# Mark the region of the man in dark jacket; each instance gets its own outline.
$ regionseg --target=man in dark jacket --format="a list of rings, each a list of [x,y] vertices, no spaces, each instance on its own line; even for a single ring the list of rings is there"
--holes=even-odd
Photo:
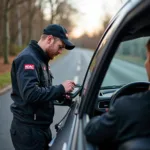
[[[62,99],[67,95],[65,94],[73,91],[75,85],[73,81],[68,80],[63,82],[62,84],[53,86],[52,81],[53,76],[52,76],[48,62],[52,59],[59,54],[61,54],[63,49],[72,50],[75,46],[69,41],[67,31],[62,25],[53,24],[48,26],[43,30],[43,34],[38,42],[32,40],[28,46],[14,59],[12,66],[11,74],[12,84],[12,90],[11,97],[14,102],[11,106],[11,110],[13,114],[13,118],[10,131],[13,144],[16,150],[44,150],[48,149],[48,144],[52,137],[50,129],[50,124],[53,122],[54,110],[53,100]]]
[[[112,149],[112,147],[110,148],[112,142],[113,143],[117,145],[118,145],[128,140],[140,137],[149,136],[150,138],[150,115],[149,117],[150,111],[150,91],[148,90],[149,91],[134,94],[129,96],[124,96],[117,99],[107,112],[100,116],[95,117],[90,120],[85,129],[85,134],[88,141],[98,145],[102,148],[107,148]],[[149,81],[150,81],[150,39],[147,43],[147,58],[145,62],[145,66],[147,73]]]

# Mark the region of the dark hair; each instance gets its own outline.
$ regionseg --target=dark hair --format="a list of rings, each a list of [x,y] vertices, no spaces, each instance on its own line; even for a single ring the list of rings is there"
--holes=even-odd
[[[150,38],[147,42],[146,46],[149,52],[150,50]]]
[[[55,42],[59,40],[61,40],[57,37],[53,36]]]
[[[46,39],[48,35],[44,34],[42,34],[41,37],[42,40],[45,40]]]
[[[41,37],[42,40],[45,40],[47,37],[48,36],[50,35],[42,34]],[[55,42],[59,40],[60,40],[60,39],[54,36],[53,37]]]

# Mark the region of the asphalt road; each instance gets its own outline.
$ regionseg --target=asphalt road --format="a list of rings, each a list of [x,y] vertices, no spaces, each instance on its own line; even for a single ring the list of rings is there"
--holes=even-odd
[[[54,78],[53,84],[59,84],[66,80],[73,80],[77,83],[82,83],[87,68],[93,52],[82,49],[77,49],[77,47],[74,51],[70,51],[66,56],[51,64],[51,68]],[[116,59],[114,59],[111,65],[103,84],[103,86],[112,85],[117,85],[131,82],[136,81],[147,81],[147,77],[146,75],[145,68],[123,61]],[[10,96],[10,92],[12,91],[10,91],[5,94],[1,96],[0,97],[0,150],[14,150],[11,142],[9,130],[11,121],[12,119],[12,115],[10,111],[10,105],[12,102]],[[62,117],[64,116],[68,109],[68,107],[59,106],[55,107],[55,115],[53,125],[52,123],[51,127],[53,135],[54,137],[56,133],[54,129],[54,125],[61,120]]]
[[[59,84],[66,80],[73,80],[77,83],[82,83],[84,76],[86,71],[93,52],[91,51],[76,48],[74,51],[69,51],[69,53],[64,57],[51,64],[51,70],[53,74],[54,77],[53,84]],[[0,150],[14,150],[10,137],[10,135],[9,131],[12,118],[12,114],[10,111],[10,106],[12,102],[11,98],[10,97],[11,90],[9,91],[3,95],[0,96]],[[64,107],[56,106],[55,109],[55,115],[53,123],[51,126],[51,127],[53,135],[54,137],[56,133],[55,131],[54,128],[55,123],[59,122],[63,116],[64,116],[67,111],[69,107]]]
[[[114,59],[111,64],[107,74],[103,82],[103,86],[115,85],[119,85],[128,83],[138,81],[148,81],[147,76],[147,75],[146,71],[144,67],[140,66],[124,61],[118,59]]]

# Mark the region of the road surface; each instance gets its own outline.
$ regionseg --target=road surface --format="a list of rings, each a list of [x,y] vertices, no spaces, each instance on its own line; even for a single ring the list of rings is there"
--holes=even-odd
[[[53,84],[59,84],[66,80],[73,80],[77,83],[82,83],[83,79],[93,52],[83,49],[76,48],[75,50],[71,51],[69,51],[67,55],[65,57],[61,58],[52,64],[51,65],[51,70],[53,74],[54,77]],[[10,111],[10,106],[12,102],[12,101],[10,97],[11,89],[10,91],[0,96],[0,150],[14,150],[10,137],[10,135],[9,131],[12,118],[12,114]],[[62,117],[64,116],[67,111],[69,107],[64,107],[56,106],[55,109],[55,115],[53,124],[51,126],[53,137],[56,134],[54,128],[55,123],[59,122]]]
[[[93,52],[88,50],[76,48],[75,50],[71,51],[64,57],[51,64],[51,70],[53,74],[54,78],[53,84],[59,84],[66,80],[66,79],[73,80],[77,83],[83,84],[82,83],[85,74]],[[114,59],[109,69],[103,84],[103,86],[112,85],[117,85],[131,82],[136,81],[147,81],[147,78],[145,68],[121,60],[115,59]],[[12,115],[10,111],[10,106],[12,102],[11,97],[10,99],[10,94],[11,90],[5,94],[1,96],[0,97],[0,150],[14,150],[11,142],[9,130],[11,121],[12,119]],[[68,109],[68,107],[56,106],[55,109],[55,115],[53,124],[51,126],[53,137],[56,134],[54,129],[54,125],[60,121],[63,116],[64,116]]]

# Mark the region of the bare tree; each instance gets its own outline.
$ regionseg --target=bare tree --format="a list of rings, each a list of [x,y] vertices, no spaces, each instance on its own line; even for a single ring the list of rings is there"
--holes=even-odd
[[[32,20],[33,20],[36,9],[35,2],[37,0],[5,0],[4,3],[4,10],[2,18],[3,18],[3,24],[4,22],[3,27],[4,27],[3,38],[4,36],[3,40],[4,46],[3,50],[4,62],[5,64],[9,63],[8,57],[9,55],[10,36],[10,33],[9,28],[10,30],[9,23],[10,23],[9,16],[10,11],[15,8],[17,12],[17,19],[18,17],[17,24],[17,34],[15,35],[18,35],[18,44],[21,45],[22,45],[22,27],[21,23],[22,25],[21,19],[20,8],[19,6],[24,3],[27,3],[27,7],[28,9],[26,13],[27,16],[28,14],[28,36],[27,40],[28,42],[31,38],[32,32]],[[15,39],[14,37],[13,41]]]
[[[71,16],[79,11],[76,10],[78,9],[76,9],[70,4],[69,4],[67,0],[48,0],[50,5],[50,11],[51,9],[50,16],[50,22],[51,24],[56,23],[61,23],[62,25],[62,22],[64,26],[73,26],[73,21],[71,21]]]
[[[70,31],[72,30],[72,29],[75,25],[72,18],[73,18],[73,16],[78,14],[78,12],[76,8],[72,8],[74,7],[70,4],[66,2],[68,1],[64,1],[62,2],[61,2],[57,8],[57,11],[56,22],[61,24],[67,28],[69,32]]]
[[[3,43],[3,35],[2,37],[3,33],[3,19],[4,5],[4,0],[0,0],[0,5],[1,3],[0,7],[0,11],[1,9],[0,14],[0,36],[1,34],[0,39],[0,55],[2,55]]]
[[[9,55],[9,49],[10,39],[9,24],[9,14],[10,10],[16,6],[17,5],[19,5],[25,1],[23,0],[5,0],[4,3],[4,15],[3,13],[4,17],[3,15],[4,23],[4,49],[3,47],[4,62],[5,64],[9,63],[8,57]]]
[[[17,41],[19,42],[17,42],[19,46],[22,46],[22,42],[23,44],[22,39],[22,27],[21,29],[22,23],[20,17],[21,16],[20,11],[20,6],[17,6],[16,12],[17,14],[17,19],[18,21],[17,25],[18,31],[17,29],[18,33],[18,40]]]
[[[32,24],[35,13],[37,9],[36,10],[35,4],[35,0],[29,0],[27,4],[28,6],[28,36],[27,43],[31,40],[32,32]]]
[[[54,19],[56,15],[57,17],[57,9],[61,2],[61,0],[47,0],[49,1],[51,13],[50,14],[51,18],[50,16],[50,23],[53,24],[54,23]]]
[[[4,36],[0,36],[0,41],[2,44],[1,43],[0,47],[3,51],[4,52],[0,51],[0,55],[3,54],[4,62],[5,64],[10,62],[9,61],[9,54],[13,54],[13,55],[17,54],[20,50],[21,49],[19,48],[28,43],[31,38],[35,39],[36,40],[41,34],[43,27],[50,23],[45,20],[44,21],[44,16],[43,12],[44,8],[43,6],[47,5],[49,3],[51,7],[50,6],[51,14],[50,12],[51,18],[51,23],[59,23],[67,27],[67,30],[71,30],[74,26],[73,20],[72,22],[71,20],[71,16],[77,12],[67,0],[0,0],[1,5],[0,6],[1,10],[0,15],[0,33]],[[3,39],[3,43],[1,42]]]
[[[8,59],[9,49],[8,47],[10,42],[9,27],[9,20],[8,22],[9,14],[9,10],[10,0],[5,0],[4,7],[4,49],[3,53],[4,57],[4,62],[5,64],[9,63]]]

